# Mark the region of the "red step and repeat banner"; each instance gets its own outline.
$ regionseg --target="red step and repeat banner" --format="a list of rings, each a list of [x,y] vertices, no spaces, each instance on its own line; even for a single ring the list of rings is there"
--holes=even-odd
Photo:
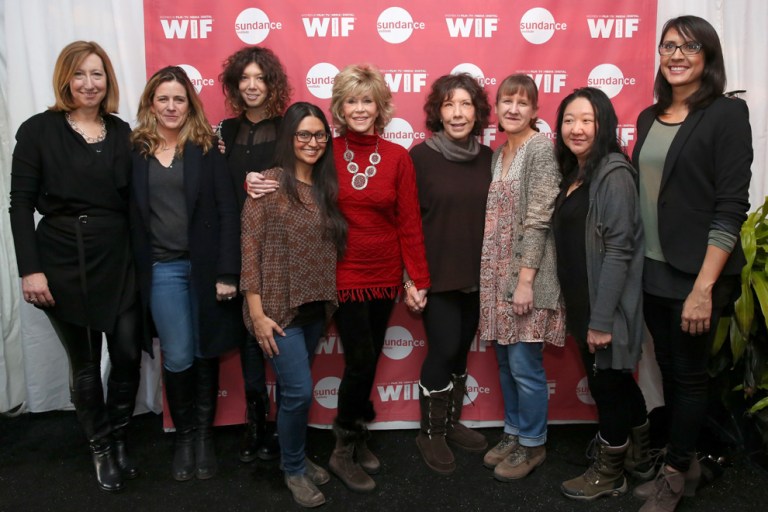
[[[396,113],[382,136],[407,148],[428,138],[422,107],[433,79],[451,72],[468,72],[484,86],[492,102],[498,85],[509,73],[527,73],[535,79],[540,91],[539,130],[554,138],[558,102],[575,88],[588,85],[602,88],[613,100],[620,122],[618,135],[628,152],[634,144],[636,115],[653,100],[656,15],[656,0],[583,0],[575,3],[556,0],[486,0],[481,3],[462,0],[422,0],[418,2],[319,0],[311,2],[263,2],[191,0],[144,0],[147,75],[166,65],[180,65],[187,71],[203,100],[209,121],[214,125],[228,116],[218,78],[224,58],[245,45],[269,46],[282,60],[293,88],[293,101],[310,101],[328,111],[334,76],[349,63],[373,63],[381,70],[393,93]],[[414,427],[419,418],[418,397],[419,370],[427,349],[421,320],[398,303],[391,320],[372,395],[378,414],[374,428]],[[564,349],[548,347],[545,352],[550,398],[549,419],[553,422],[595,420],[595,410],[574,344],[570,341]],[[477,339],[470,351],[468,389],[463,418],[477,425],[501,425],[503,413],[494,349],[491,345]],[[342,347],[333,327],[319,345],[313,369],[315,388],[310,423],[329,425],[335,415],[338,387],[343,367]],[[238,355],[223,357],[218,424],[244,422],[243,392]],[[495,148],[505,140],[493,122],[482,135],[482,142]],[[270,372],[268,385],[274,401],[274,380]]]

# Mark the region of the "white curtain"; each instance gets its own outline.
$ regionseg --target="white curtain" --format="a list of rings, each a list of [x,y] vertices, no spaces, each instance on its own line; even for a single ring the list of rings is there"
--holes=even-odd
[[[0,3],[0,18],[3,28],[0,38],[0,164],[3,170],[0,185],[0,328],[3,337],[0,346],[0,413],[25,402],[27,409],[36,412],[69,407],[68,373],[64,352],[43,315],[20,299],[19,286],[7,212],[10,175],[10,156],[15,132],[21,122],[52,104],[51,76],[55,60],[61,48],[75,39],[97,40],[113,59],[121,93],[120,114],[126,121],[133,122],[139,96],[145,81],[143,14],[143,0],[5,0]],[[753,207],[762,203],[768,189],[765,173],[768,161],[768,102],[766,97],[768,74],[765,56],[768,52],[768,1],[754,0],[659,0],[657,32],[668,18],[684,14],[694,14],[709,20],[719,32],[724,48],[729,90],[747,89],[745,97],[750,106],[755,159],[750,193]],[[145,357],[139,410],[158,409],[157,379],[158,375],[157,360],[151,361]],[[644,365],[640,376],[645,389],[653,389],[658,379],[653,372],[653,365]],[[649,407],[657,404],[658,392],[649,394]]]

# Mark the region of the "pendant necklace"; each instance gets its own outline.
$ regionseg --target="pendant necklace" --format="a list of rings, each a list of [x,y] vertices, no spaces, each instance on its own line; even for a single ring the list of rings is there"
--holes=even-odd
[[[360,172],[360,168],[358,164],[353,161],[355,156],[354,152],[348,147],[348,140],[345,136],[345,150],[343,157],[347,164],[347,170],[353,175],[352,180],[352,187],[357,190],[362,190],[366,188],[370,177],[371,179],[377,172],[376,166],[381,162],[381,156],[378,152],[378,135],[374,151],[368,158],[370,165],[365,168],[364,172]]]

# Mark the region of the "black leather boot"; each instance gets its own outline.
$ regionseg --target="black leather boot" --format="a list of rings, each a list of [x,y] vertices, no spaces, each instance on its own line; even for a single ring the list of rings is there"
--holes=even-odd
[[[196,374],[195,367],[193,366],[181,372],[171,372],[164,368],[163,371],[166,396],[171,416],[173,420],[176,433],[175,432],[174,454],[172,466],[172,477],[178,481],[186,481],[194,477],[195,471],[195,453],[194,449],[195,433],[194,429],[195,419],[195,410]]]
[[[219,358],[206,358],[204,359],[196,359],[197,374],[196,379],[196,437],[195,441],[196,475],[197,479],[210,479],[217,473],[217,464],[214,441],[213,426],[216,410],[216,403],[218,398]]]
[[[111,375],[108,380],[107,401],[107,409],[113,431],[115,457],[123,477],[127,479],[134,479],[138,474],[138,468],[135,462],[128,454],[126,446],[127,437],[126,430],[134,411],[136,395],[139,384],[138,380],[131,382],[122,382],[114,380]]]
[[[280,449],[278,433],[275,422],[268,422],[266,430],[269,432],[266,436],[266,441],[258,450],[257,455],[260,460],[268,461],[277,460],[280,456]]]
[[[71,396],[80,424],[88,438],[98,485],[103,490],[113,492],[121,490],[123,486],[123,480],[114,453],[112,443],[111,427],[103,397],[103,393],[100,372],[91,368],[73,376],[73,386],[71,390]]]
[[[246,405],[247,423],[241,440],[239,454],[239,460],[246,463],[254,461],[257,457],[259,448],[264,445],[267,439],[266,430],[267,403],[268,398],[256,392],[246,392]]]

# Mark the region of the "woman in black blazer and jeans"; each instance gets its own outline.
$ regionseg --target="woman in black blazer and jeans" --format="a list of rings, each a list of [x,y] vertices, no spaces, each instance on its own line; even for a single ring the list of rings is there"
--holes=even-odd
[[[158,333],[163,359],[165,393],[176,430],[176,444],[172,473],[175,480],[212,478],[217,469],[212,430],[218,393],[219,355],[237,346],[244,335],[240,301],[235,301],[240,270],[239,207],[224,158],[215,147],[213,134],[193,85],[182,68],[173,66],[161,69],[150,78],[140,100],[137,128],[133,132],[133,176],[131,200],[131,230],[144,314],[150,314]]]
[[[717,324],[724,309],[731,304],[739,288],[739,273],[744,261],[739,239],[739,232],[749,206],[750,167],[753,155],[747,105],[743,101],[722,96],[726,81],[722,51],[717,33],[707,21],[694,16],[681,16],[665,23],[659,47],[660,64],[655,83],[656,103],[641,113],[637,121],[638,140],[633,153],[633,162],[639,172],[641,209],[646,239],[644,278],[644,314],[647,326],[654,340],[656,357],[662,373],[669,437],[664,465],[655,480],[636,489],[635,494],[647,500],[641,511],[673,510],[683,495],[693,495],[700,473],[695,455],[696,441],[706,415],[708,392],[707,362]]]

